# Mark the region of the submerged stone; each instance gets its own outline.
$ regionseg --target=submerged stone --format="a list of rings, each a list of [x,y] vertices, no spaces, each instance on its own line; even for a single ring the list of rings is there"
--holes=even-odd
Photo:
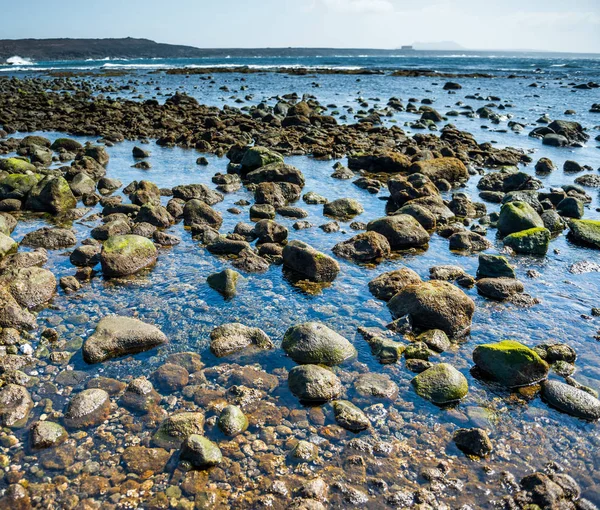
[[[64,418],[65,425],[70,428],[86,428],[98,425],[108,418],[110,411],[110,398],[108,393],[101,389],[93,388],[84,390],[73,397],[69,403]]]
[[[233,354],[246,349],[251,346],[261,349],[268,350],[273,348],[274,344],[264,331],[258,328],[249,327],[239,323],[230,323],[219,326],[210,333],[211,342],[210,347],[212,353],[218,357],[222,357]]]
[[[234,405],[229,405],[222,410],[217,423],[222,432],[226,435],[231,437],[240,434],[248,428],[248,419],[241,409]]]
[[[153,442],[156,446],[167,449],[174,449],[179,448],[184,440],[192,434],[203,434],[204,418],[204,414],[200,412],[181,412],[172,415],[162,422],[158,429],[152,437]]]

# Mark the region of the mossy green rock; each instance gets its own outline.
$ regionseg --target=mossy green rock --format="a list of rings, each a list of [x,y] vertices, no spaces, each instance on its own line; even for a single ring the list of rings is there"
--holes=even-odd
[[[156,446],[167,449],[172,449],[179,448],[185,439],[194,434],[203,435],[204,418],[204,414],[200,412],[182,412],[173,415],[163,421],[159,428],[153,436],[153,442]]]
[[[0,232],[0,260],[6,256],[17,252],[18,248],[18,244],[10,237]]]
[[[103,273],[105,277],[118,277],[130,275],[135,273],[154,264],[157,259],[157,250],[154,244],[148,239],[144,237],[135,235],[119,235],[110,237],[103,245],[100,257]]]
[[[8,175],[0,180],[0,199],[14,199],[23,200],[34,186],[36,185],[41,178],[41,176],[37,174],[13,174]]]
[[[480,370],[504,385],[510,387],[517,387],[530,385],[546,379],[549,369],[548,364],[533,350],[517,341],[505,340],[500,342],[480,345],[473,351],[473,360]]]
[[[224,408],[220,415],[217,423],[222,432],[226,435],[232,437],[237,435],[243,432],[247,429],[249,424],[248,419],[241,409],[234,405],[229,405]]]
[[[547,228],[537,227],[535,228],[529,229],[511,234],[504,238],[503,243],[507,246],[511,248],[517,253],[537,255],[545,255],[548,250],[551,234]]]
[[[451,365],[444,363],[440,363],[432,367],[417,375],[411,382],[417,394],[422,397],[436,404],[445,404],[457,401],[463,398],[468,392],[468,384],[464,375]]]
[[[64,212],[77,206],[77,201],[68,183],[63,177],[59,177],[48,175],[38,182],[30,191],[25,204],[25,208],[29,210],[47,212],[55,214]]]
[[[543,221],[533,207],[525,202],[515,201],[504,204],[501,209],[497,225],[500,233],[504,235],[508,235],[513,233],[538,227],[544,227]]]
[[[337,365],[357,356],[357,352],[354,346],[345,338],[325,325],[317,322],[306,322],[289,328],[286,332],[282,344],[283,349],[295,362],[303,364],[312,364]]]
[[[29,172],[36,172],[36,167],[25,159],[20,158],[16,157],[10,157],[12,158],[0,159],[0,170],[6,171],[10,173],[19,173],[23,174]]]
[[[600,221],[596,220],[571,220],[569,223],[569,230],[570,228],[569,237],[574,241],[595,248],[600,249]]]
[[[516,278],[515,271],[504,256],[483,254],[479,256],[479,264],[476,276],[477,279],[488,278]]]

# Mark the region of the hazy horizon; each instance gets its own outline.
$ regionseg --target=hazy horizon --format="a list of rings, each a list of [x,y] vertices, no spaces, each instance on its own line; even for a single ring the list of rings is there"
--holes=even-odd
[[[418,6],[407,0],[264,0],[258,5],[238,0],[223,0],[217,4],[198,5],[198,1],[182,0],[172,7],[156,0],[120,2],[108,0],[101,4],[81,4],[72,0],[64,0],[58,5],[36,0],[10,5],[10,23],[4,24],[0,36],[5,39],[46,38],[145,38],[164,43],[188,45],[200,48],[282,48],[286,47],[392,49],[421,42],[455,42],[465,50],[546,51],[585,53],[600,53],[600,3],[596,0],[572,0],[567,7],[560,0],[530,0],[526,5],[520,0],[504,0],[501,6],[484,4],[478,0],[422,0]],[[8,7],[8,0],[0,0],[0,6]]]

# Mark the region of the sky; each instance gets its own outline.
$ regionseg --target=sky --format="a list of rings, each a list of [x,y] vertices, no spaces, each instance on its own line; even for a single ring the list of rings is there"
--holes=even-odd
[[[395,48],[417,42],[453,41],[468,49],[521,49],[600,53],[600,0],[227,0],[105,0],[98,2],[63,0],[54,1],[44,0],[0,0],[0,10],[6,20],[0,26],[0,39],[70,37],[84,38],[129,37],[149,38],[161,42],[190,45],[204,48],[267,47]]]

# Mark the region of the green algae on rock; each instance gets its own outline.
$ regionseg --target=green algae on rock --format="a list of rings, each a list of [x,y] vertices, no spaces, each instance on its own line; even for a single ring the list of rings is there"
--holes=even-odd
[[[504,340],[499,342],[479,345],[473,350],[473,361],[480,370],[502,384],[508,387],[519,387],[534,384],[546,379],[549,369],[548,364],[533,350],[517,341],[509,340]]]
[[[596,220],[571,220],[569,223],[569,238],[578,243],[598,249],[600,249],[600,221]]]
[[[523,254],[541,255],[545,255],[548,251],[551,234],[548,228],[540,227],[533,228],[513,233],[504,238],[503,242],[505,246],[512,248],[515,252]]]
[[[525,202],[515,201],[506,203],[502,206],[498,222],[498,229],[501,234],[506,235],[534,228],[544,227],[543,221],[533,207]]]

